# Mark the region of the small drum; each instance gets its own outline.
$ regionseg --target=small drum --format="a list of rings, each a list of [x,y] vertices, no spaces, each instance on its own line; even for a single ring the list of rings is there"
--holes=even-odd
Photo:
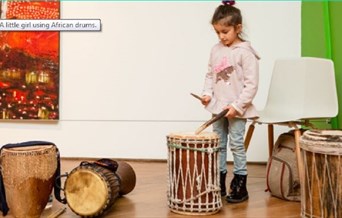
[[[118,162],[107,159],[102,159],[92,163],[84,161],[79,166],[72,170],[65,181],[64,188],[64,194],[68,205],[73,212],[78,215],[84,217],[97,217],[106,213],[113,205],[116,199],[121,195],[126,194],[135,188],[135,174],[132,168],[128,168],[128,164],[124,162]],[[122,167],[130,172],[124,172],[123,176],[116,173],[122,171]],[[121,186],[123,180],[129,180],[131,183]]]
[[[1,152],[1,163],[2,173],[7,203],[11,214],[15,217],[28,217],[33,218],[40,217],[47,203],[53,187],[57,168],[57,148],[53,145],[37,142],[41,145],[34,145],[35,143],[23,143],[25,147],[21,147],[20,144],[9,144],[2,147]]]
[[[301,213],[302,217],[308,217],[312,218],[321,217],[326,217],[333,218],[341,217],[342,213],[342,163],[342,131],[338,130],[319,130],[313,131],[306,131],[300,139],[300,145],[302,149],[304,166],[304,172],[301,172],[304,176],[302,196],[301,205]]]
[[[167,136],[168,156],[168,204],[172,212],[188,215],[208,215],[217,213],[222,206],[219,183],[218,154],[218,136],[214,133],[202,133],[197,135],[190,133],[172,133]]]

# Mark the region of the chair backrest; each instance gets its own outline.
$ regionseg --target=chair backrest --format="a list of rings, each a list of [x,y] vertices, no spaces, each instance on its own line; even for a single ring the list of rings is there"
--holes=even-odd
[[[333,62],[327,59],[306,57],[300,57],[302,58],[284,59],[276,60],[274,67],[267,101],[264,109],[263,114],[272,114],[273,118],[278,120],[278,122],[299,120],[313,118],[328,118],[335,117],[338,112],[338,105],[334,67]]]

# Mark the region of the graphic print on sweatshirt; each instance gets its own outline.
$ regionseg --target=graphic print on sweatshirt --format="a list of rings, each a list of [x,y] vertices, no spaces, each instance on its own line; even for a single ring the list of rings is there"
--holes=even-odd
[[[216,83],[221,80],[224,80],[222,81],[227,82],[229,79],[231,75],[234,70],[234,67],[231,65],[230,65],[227,57],[223,57],[219,63],[212,69],[214,69],[214,73],[216,73]]]

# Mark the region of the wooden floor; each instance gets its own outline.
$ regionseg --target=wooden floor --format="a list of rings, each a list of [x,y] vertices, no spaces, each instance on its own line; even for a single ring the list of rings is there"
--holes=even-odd
[[[134,169],[137,179],[136,185],[132,192],[117,199],[112,208],[102,217],[115,218],[166,218],[193,217],[195,216],[181,215],[171,212],[167,204],[167,166],[166,162],[132,161],[126,161]],[[223,206],[219,212],[213,215],[204,215],[200,217],[224,218],[225,217],[243,218],[245,217],[256,218],[275,217],[273,218],[286,217],[300,217],[300,203],[281,200],[271,196],[268,192],[265,192],[266,185],[265,180],[265,165],[259,164],[248,164],[248,170],[249,174],[248,179],[249,200],[239,204],[229,204],[223,198]],[[65,212],[58,217],[63,218],[80,217],[72,212],[68,206],[60,203],[54,199],[52,208],[47,209],[43,212],[42,217],[49,217],[61,208],[66,208]],[[69,172],[78,166],[81,160],[72,160],[62,159],[61,164],[61,173]],[[226,182],[229,183],[231,179],[230,174]],[[231,172],[232,166],[228,164],[228,168]],[[11,218],[11,212],[6,217]]]

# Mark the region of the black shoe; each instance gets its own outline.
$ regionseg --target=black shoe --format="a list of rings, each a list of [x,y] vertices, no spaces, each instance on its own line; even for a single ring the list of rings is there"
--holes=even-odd
[[[227,172],[220,172],[220,184],[221,192],[221,196],[223,196],[223,197],[227,195],[226,188],[226,176]]]
[[[234,177],[232,181],[231,180],[230,189],[231,189],[229,194],[226,198],[227,202],[232,203],[239,203],[244,201],[248,199],[248,192],[246,186],[247,179],[247,175],[240,175],[234,174]]]

